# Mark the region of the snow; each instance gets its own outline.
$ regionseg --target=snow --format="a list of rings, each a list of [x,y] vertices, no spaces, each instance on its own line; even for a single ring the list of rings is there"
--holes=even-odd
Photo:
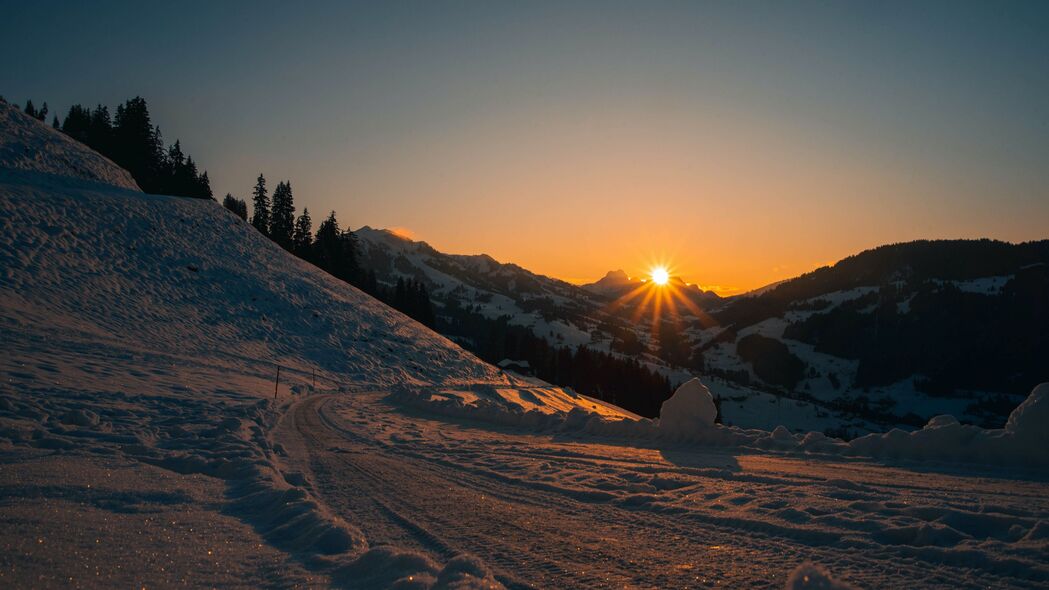
[[[0,481],[0,586],[114,586],[338,586],[364,588],[575,587],[772,587],[830,581],[825,571],[811,567],[791,575],[799,562],[820,563],[841,579],[865,587],[1039,587],[1049,583],[1049,499],[1044,456],[1048,385],[1037,387],[1001,430],[983,430],[940,416],[916,433],[894,431],[846,443],[815,432],[745,429],[715,424],[711,392],[699,379],[685,382],[654,422],[566,389],[504,373],[355,289],[291,257],[214,202],[149,195],[82,174],[78,163],[63,176],[54,162],[93,160],[58,141],[47,156],[0,169]],[[30,119],[33,134],[55,134]]]
[[[827,570],[813,563],[806,562],[796,568],[791,574],[786,583],[785,590],[855,590],[854,586],[834,579]]]
[[[705,430],[714,426],[717,412],[709,389],[696,377],[679,386],[671,397],[665,401],[661,406],[658,426],[661,434],[666,437],[674,439],[687,438],[698,430]]]
[[[130,174],[106,158],[67,136],[48,127],[23,112],[18,108],[0,99],[0,168],[34,171],[89,180],[129,190],[140,190]]]
[[[1049,456],[1044,451],[1049,443],[1049,431],[1045,429],[1049,415],[1049,382],[1035,387],[1023,403],[1012,412],[1004,429],[987,429],[961,424],[953,416],[943,415],[932,418],[921,430],[908,433],[896,429],[883,434],[871,434],[851,441],[848,446],[851,452],[868,456],[885,456],[921,460],[931,459],[949,461],[1030,467],[1049,468]]]
[[[1005,426],[1005,431],[1024,443],[1045,448],[1049,448],[1049,422],[1049,383],[1044,383],[1036,386],[1027,399],[1011,413]]]

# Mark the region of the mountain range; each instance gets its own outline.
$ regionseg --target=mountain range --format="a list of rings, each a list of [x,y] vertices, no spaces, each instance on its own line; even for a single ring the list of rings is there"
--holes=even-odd
[[[642,297],[631,293],[657,288],[618,269],[591,284],[575,285],[482,255],[452,255],[388,231],[365,227],[356,231],[364,264],[385,284],[407,277],[427,284],[438,313],[437,329],[469,349],[482,337],[452,319],[463,312],[520,327],[553,346],[586,349],[637,360],[676,384],[697,373],[710,381],[727,422],[771,428],[779,423],[849,435],[893,426],[915,427],[936,414],[951,413],[983,426],[1000,426],[1023,394],[1049,374],[1049,240],[1016,244],[987,240],[927,240],[888,245],[859,253],[830,266],[746,294],[723,298],[673,277],[668,287],[681,303],[655,317]],[[531,357],[509,360],[536,363]]]

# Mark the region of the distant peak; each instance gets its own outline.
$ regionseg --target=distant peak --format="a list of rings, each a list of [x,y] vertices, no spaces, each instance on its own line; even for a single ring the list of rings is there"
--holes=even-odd
[[[597,282],[602,284],[615,283],[626,283],[631,281],[629,276],[622,268],[621,269],[608,271],[604,277]]]

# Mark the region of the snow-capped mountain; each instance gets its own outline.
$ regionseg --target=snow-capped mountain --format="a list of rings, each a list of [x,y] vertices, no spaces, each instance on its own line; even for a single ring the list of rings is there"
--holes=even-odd
[[[105,586],[451,588],[685,587],[700,581],[691,563],[703,555],[715,585],[738,587],[841,587],[817,561],[878,587],[909,587],[930,579],[982,587],[1033,587],[1049,581],[1044,473],[1049,382],[1033,390],[1002,429],[984,430],[941,415],[913,433],[873,434],[847,441],[786,429],[746,429],[717,424],[717,401],[699,380],[688,380],[660,409],[659,420],[647,420],[573,392],[504,373],[371,297],[292,256],[213,201],[143,194],[126,181],[118,167],[49,135],[57,133],[19,113],[6,117],[40,138],[0,155],[0,442],[5,581],[12,587]],[[487,289],[513,286],[528,272],[480,257],[452,257],[447,273],[494,275]],[[953,462],[949,474],[892,465],[900,460]],[[1014,278],[998,286],[979,281],[980,292],[1020,293]],[[537,277],[537,293],[553,298],[560,282]],[[0,118],[0,142],[11,131]]]
[[[618,297],[639,286],[643,282],[638,279],[631,278],[624,270],[619,269],[610,271],[600,279],[592,283],[580,285],[582,288],[591,292],[610,297]]]
[[[687,333],[700,349],[707,372],[735,384],[782,392],[800,403],[812,401],[822,405],[822,410],[855,416],[858,431],[863,421],[914,426],[939,413],[950,413],[977,424],[1000,427],[1012,407],[1033,386],[1049,376],[1049,280],[1049,241],[1014,244],[982,240],[974,241],[923,241],[879,247],[747,297],[736,297],[713,313],[718,325],[711,327],[696,326]]]
[[[355,231],[362,253],[362,266],[376,273],[379,281],[392,285],[399,278],[419,280],[426,284],[432,297],[439,306],[438,313],[450,304],[462,308],[470,308],[489,320],[508,316],[510,323],[531,328],[537,335],[555,343],[574,347],[593,344],[592,330],[604,319],[608,298],[596,295],[567,282],[533,273],[515,264],[501,263],[487,255],[455,255],[439,252],[425,242],[410,240],[387,230],[375,229],[365,226]]]
[[[490,257],[449,255],[391,232],[364,227],[357,232],[364,254],[363,263],[388,284],[402,277],[426,282],[439,309],[468,309],[491,319],[503,317],[553,344],[592,349],[637,358],[677,383],[696,373],[704,375],[721,404],[726,422],[771,428],[777,423],[836,432],[863,433],[891,426],[915,427],[936,414],[951,413],[976,424],[999,427],[1020,398],[1049,375],[1035,360],[1049,338],[1045,272],[1049,265],[1046,242],[1015,245],[989,241],[921,242],[888,246],[853,256],[830,267],[725,300],[673,278],[676,291],[691,298],[702,315],[680,305],[675,321],[656,324],[663,330],[678,329],[686,354],[671,354],[643,310],[637,313],[642,297],[618,306],[616,301],[646,284],[618,269],[592,284],[578,286],[535,274],[516,265],[499,263]],[[474,334],[447,334],[468,341]]]
[[[647,281],[634,277],[630,277],[623,269],[610,271],[603,277],[593,283],[580,285],[583,289],[609,298],[616,299],[626,296],[645,285]],[[722,298],[712,291],[705,291],[697,285],[688,283],[677,276],[670,276],[669,283],[677,293],[690,299],[695,303],[701,304],[705,307],[716,306]],[[687,314],[689,310],[684,308],[682,312]]]

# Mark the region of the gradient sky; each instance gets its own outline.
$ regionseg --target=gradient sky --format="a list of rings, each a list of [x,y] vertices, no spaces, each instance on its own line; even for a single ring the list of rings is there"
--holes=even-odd
[[[729,293],[786,278],[879,244],[920,238],[989,237],[1014,241],[1049,238],[1049,2],[877,2],[565,3],[497,2],[269,3],[5,2],[0,21],[0,94],[13,101],[46,101],[63,112],[74,102],[113,105],[135,94],[144,96],[169,143],[177,138],[208,172],[218,197],[228,191],[245,198],[260,170],[271,182],[291,178],[298,206],[308,205],[315,219],[334,208],[345,226],[399,227],[449,253],[487,253],[544,274],[576,282],[594,280],[615,267],[639,275],[653,262],[666,261],[682,278]]]

